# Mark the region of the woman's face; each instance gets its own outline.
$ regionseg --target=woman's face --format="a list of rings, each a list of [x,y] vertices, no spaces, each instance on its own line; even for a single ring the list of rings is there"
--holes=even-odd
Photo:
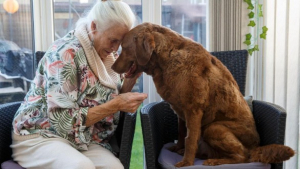
[[[129,30],[126,26],[114,25],[102,32],[97,31],[96,29],[96,25],[93,21],[91,27],[92,28],[94,40],[94,47],[98,54],[101,58],[102,59],[106,58],[109,55],[114,51],[116,52],[118,49],[122,40],[125,35]]]

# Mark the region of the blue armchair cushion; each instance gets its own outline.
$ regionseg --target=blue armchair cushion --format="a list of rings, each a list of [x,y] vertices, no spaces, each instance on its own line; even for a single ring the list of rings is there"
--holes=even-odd
[[[17,163],[12,160],[7,160],[9,161],[6,161],[1,164],[1,168],[4,169],[25,169],[22,167]]]
[[[205,166],[201,164],[205,161],[197,158],[195,158],[194,165],[195,166],[182,167],[179,169],[270,169],[271,167],[271,165],[257,162],[248,163],[232,164],[227,164],[215,166]],[[158,161],[162,168],[167,169],[176,169],[176,167],[174,165],[180,161],[184,157],[176,153],[170,151],[166,148],[170,147],[176,143],[168,143],[164,145],[159,155],[158,160]]]

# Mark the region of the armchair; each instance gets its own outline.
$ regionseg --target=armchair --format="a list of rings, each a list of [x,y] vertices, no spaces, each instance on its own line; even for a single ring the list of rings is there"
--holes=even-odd
[[[12,142],[11,136],[12,126],[12,122],[14,115],[20,106],[21,102],[14,102],[12,103],[0,104],[0,160],[1,168],[17,169],[21,169],[23,168],[13,161],[11,156],[12,152],[10,145]],[[111,142],[113,148],[116,148],[118,157],[123,165],[125,169],[129,169],[130,165],[131,152],[134,134],[136,121],[136,113],[133,114],[125,112],[121,112],[120,117],[120,121],[116,131],[115,138],[117,139],[112,139],[113,143]],[[35,59],[36,67],[38,63],[45,53],[46,52],[39,51],[35,53]]]
[[[145,157],[147,169],[160,169],[161,167],[158,161],[160,152],[164,144],[172,142],[177,139],[178,130],[177,117],[166,101],[161,101],[147,104],[143,106],[140,113],[141,115],[142,130],[144,139]],[[278,144],[284,144],[285,125],[286,119],[286,113],[284,109],[274,104],[256,100],[250,100],[250,106],[252,103],[252,109],[257,128],[261,141],[260,145],[266,145],[275,143]],[[248,53],[246,50],[236,51],[213,52],[211,53],[224,63],[230,71],[232,73],[240,88],[241,92],[244,96],[245,92],[246,73],[247,67]],[[268,164],[256,163],[253,165],[249,162],[244,164],[238,164],[239,166],[235,166],[236,164],[225,165],[212,167],[213,166],[204,166],[200,164],[192,167],[185,167],[186,169],[190,168],[193,169],[197,168],[201,169],[214,168],[218,169],[220,168],[224,169],[243,168],[263,168],[282,169],[283,163],[275,164]]]

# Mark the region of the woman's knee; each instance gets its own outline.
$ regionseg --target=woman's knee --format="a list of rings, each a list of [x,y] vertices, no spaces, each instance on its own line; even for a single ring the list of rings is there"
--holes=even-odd
[[[112,165],[112,169],[124,169],[124,167],[122,163],[121,163],[119,159],[116,159],[116,163],[115,161]]]
[[[124,169],[124,166],[123,165],[118,158],[114,157],[106,157],[108,158],[101,159],[101,162],[97,164],[96,165],[96,169]]]
[[[94,164],[90,159],[86,158],[82,158],[82,159],[76,161],[74,165],[72,166],[74,166],[73,169],[95,169],[95,165]]]

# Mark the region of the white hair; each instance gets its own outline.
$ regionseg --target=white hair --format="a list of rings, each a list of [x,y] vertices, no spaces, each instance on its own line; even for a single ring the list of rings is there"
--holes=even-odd
[[[135,20],[135,16],[128,4],[125,3],[120,0],[98,0],[94,6],[92,8],[86,15],[86,16],[79,19],[76,24],[76,28],[77,28],[84,25],[88,25],[88,29],[90,30],[90,24],[91,24],[93,20],[96,24],[96,28],[97,30],[102,32],[104,31],[113,25],[118,24],[125,26],[129,29],[133,27]]]

